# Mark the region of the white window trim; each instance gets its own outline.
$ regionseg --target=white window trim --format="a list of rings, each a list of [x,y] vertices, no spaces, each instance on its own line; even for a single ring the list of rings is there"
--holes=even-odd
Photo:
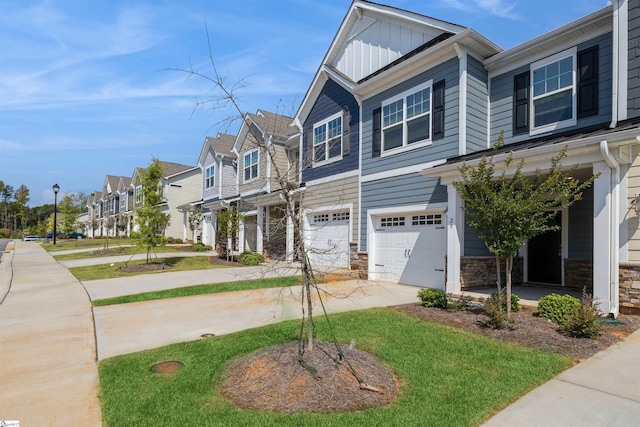
[[[339,112],[327,118],[320,122],[314,123],[312,131],[311,140],[310,142],[313,150],[312,155],[313,159],[312,163],[312,167],[318,167],[335,162],[342,160],[343,156],[343,146],[344,120],[343,113]],[[340,150],[340,155],[332,158],[328,158],[329,152],[329,148],[327,144],[327,140],[324,142],[327,159],[320,161],[315,161],[315,143],[314,139],[315,133],[315,129],[323,125],[328,125],[329,122],[339,117],[341,118]]]
[[[243,164],[242,173],[243,183],[248,183],[254,181],[258,179],[260,175],[260,150],[258,149],[254,149],[249,151],[248,151],[243,154],[242,159]],[[256,160],[257,169],[256,176],[247,180],[246,177],[245,173],[246,169],[246,165],[244,164],[245,156],[253,154],[253,152],[257,152],[257,162]]]
[[[139,185],[135,187],[134,192],[134,203],[142,203],[142,185]]]
[[[401,147],[385,150],[384,145],[384,126],[382,122],[380,125],[381,138],[380,143],[380,157],[384,157],[400,153],[427,146],[432,144],[432,133],[433,97],[433,80],[430,80],[420,85],[411,88],[403,92],[385,100],[380,104],[383,112],[386,105],[390,104],[402,99],[403,101],[403,113],[402,124],[403,128],[402,143]],[[410,144],[407,143],[408,136],[407,133],[407,119],[406,114],[407,110],[406,101],[406,97],[427,88],[430,90],[429,117],[429,137],[421,141]],[[381,121],[385,120],[383,114],[381,114]]]
[[[215,187],[215,181],[216,183],[215,174],[216,170],[215,165],[210,165],[209,167],[205,168],[205,189],[210,189]],[[210,169],[212,172],[210,176],[207,176],[207,174]],[[211,185],[207,185],[209,180],[212,180]]]
[[[531,64],[530,67],[530,107],[530,122],[531,126],[530,135],[536,135],[577,125],[577,46],[573,48],[560,52]],[[534,97],[534,89],[533,91],[534,81],[533,76],[536,69],[543,67],[547,65],[561,60],[571,56],[573,60],[572,87],[572,118],[564,121],[552,123],[536,127],[534,126],[535,122],[535,114],[534,101],[549,96],[566,91],[566,89],[561,89],[552,92],[546,93],[542,96]]]

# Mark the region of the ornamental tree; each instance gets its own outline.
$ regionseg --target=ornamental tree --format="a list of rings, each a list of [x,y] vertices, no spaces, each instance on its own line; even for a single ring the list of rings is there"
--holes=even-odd
[[[559,229],[558,225],[550,225],[550,221],[560,209],[566,208],[581,199],[583,190],[592,184],[597,175],[581,182],[572,175],[576,168],[563,171],[562,160],[567,157],[566,147],[550,159],[550,168],[543,173],[537,169],[532,176],[525,176],[522,171],[525,164],[524,158],[518,162],[513,172],[506,173],[513,163],[513,152],[503,162],[497,162],[484,156],[475,167],[465,163],[459,169],[462,178],[453,184],[465,204],[463,209],[466,216],[466,221],[496,258],[498,295],[501,293],[501,261],[505,262],[507,317],[511,314],[511,276],[514,257],[518,255],[518,250],[530,239],[545,232]],[[496,169],[497,165],[501,166],[502,171],[498,173]]]
[[[142,206],[136,209],[136,222],[138,226],[136,244],[140,247],[146,249],[146,264],[150,263],[151,257],[150,255],[153,248],[163,243],[164,239],[163,233],[166,227],[169,223],[169,215],[162,212],[160,204],[164,199],[160,189],[161,181],[163,177],[163,170],[161,162],[157,159],[153,159],[148,167],[140,170],[140,183],[142,186]]]

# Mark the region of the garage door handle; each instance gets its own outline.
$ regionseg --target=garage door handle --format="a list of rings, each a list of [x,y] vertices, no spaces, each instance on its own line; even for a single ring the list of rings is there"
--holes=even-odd
[[[411,249],[408,249],[408,256],[406,257],[410,258],[411,254]]]
[[[444,271],[446,270],[442,269],[435,269],[435,271],[445,272]]]
[[[407,251],[405,248],[404,255],[405,260],[407,257]]]

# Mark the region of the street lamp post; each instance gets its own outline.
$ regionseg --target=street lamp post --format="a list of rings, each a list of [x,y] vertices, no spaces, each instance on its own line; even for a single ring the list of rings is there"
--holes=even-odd
[[[53,185],[54,197],[54,211],[53,232],[53,244],[56,245],[57,225],[57,195],[60,188],[58,184],[57,183]]]

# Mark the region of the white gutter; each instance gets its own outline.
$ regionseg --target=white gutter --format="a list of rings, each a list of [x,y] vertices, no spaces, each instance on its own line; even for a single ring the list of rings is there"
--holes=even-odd
[[[609,226],[610,226],[609,253],[609,284],[610,302],[609,313],[616,317],[619,312],[619,279],[618,275],[619,261],[619,254],[618,250],[619,242],[618,224],[619,218],[619,194],[620,172],[620,165],[610,153],[607,140],[600,141],[600,152],[604,160],[612,171],[609,191],[610,195],[609,212],[610,221]]]

